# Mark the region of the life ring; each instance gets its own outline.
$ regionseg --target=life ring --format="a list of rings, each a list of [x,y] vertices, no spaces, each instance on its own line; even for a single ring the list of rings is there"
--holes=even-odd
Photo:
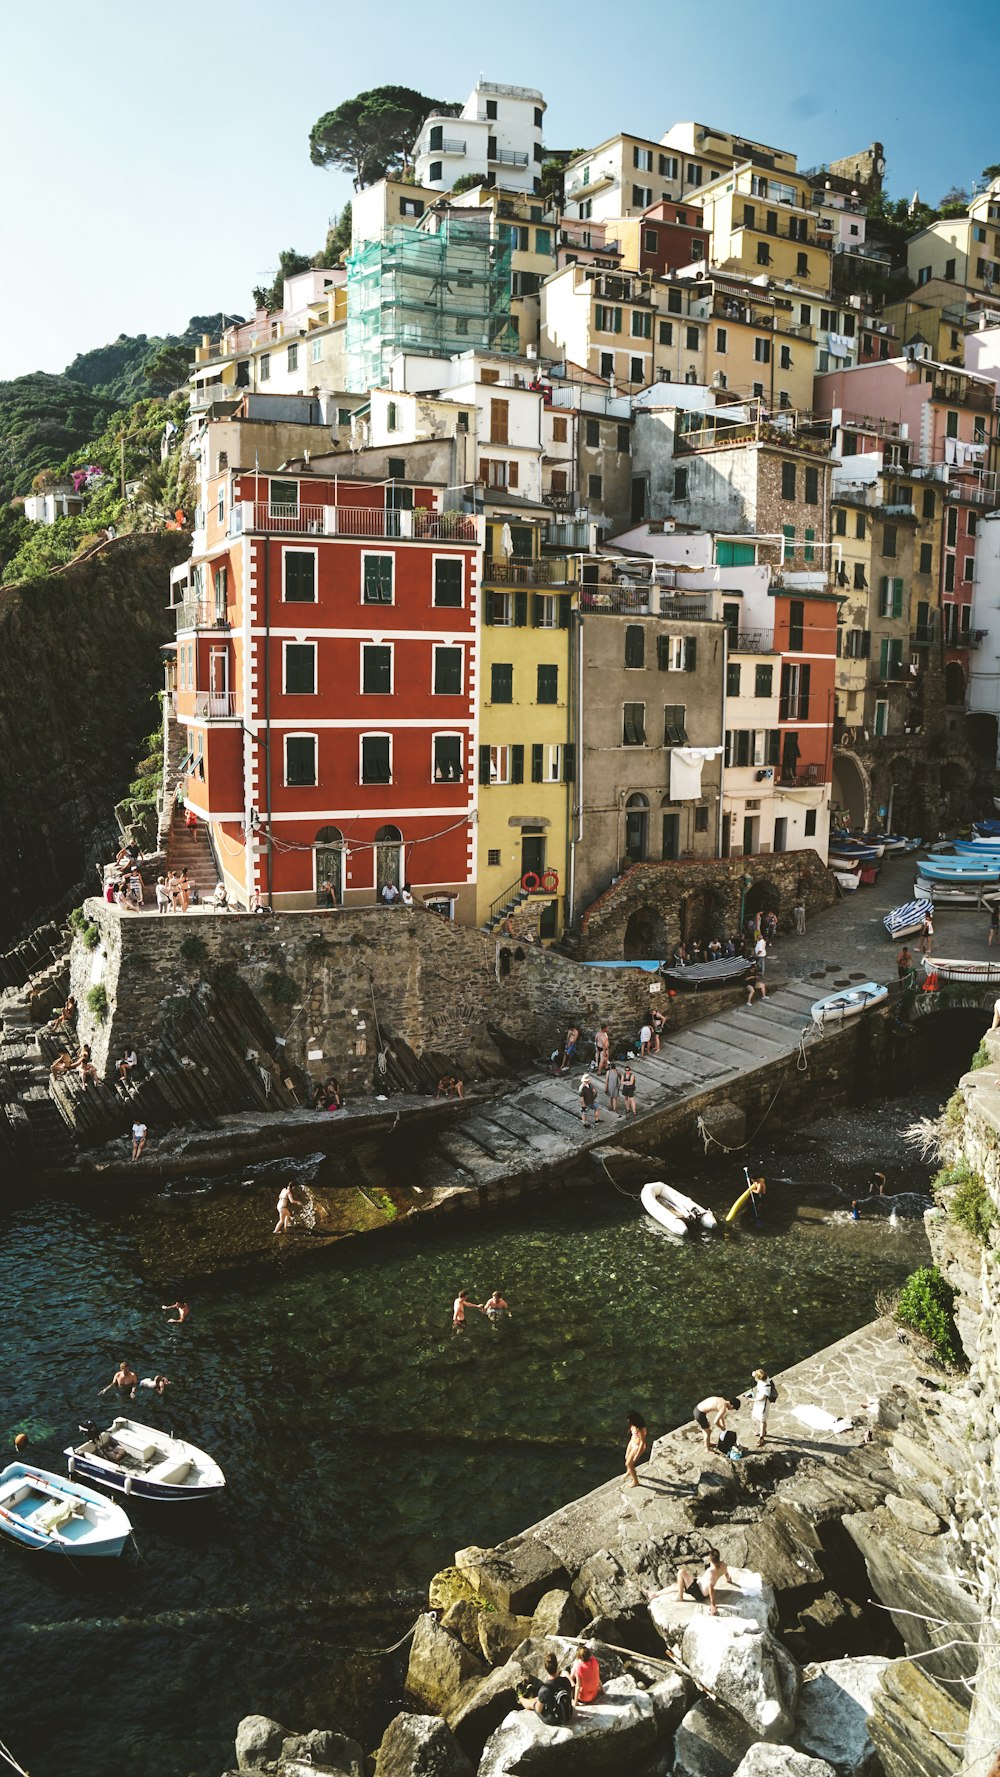
[[[529,871],[524,874],[521,880],[521,888],[527,893],[532,893],[537,891],[541,886],[539,877],[536,873]]]
[[[541,887],[545,892],[553,893],[557,891],[559,886],[559,878],[558,873],[554,870],[549,869],[545,871],[541,879]]]

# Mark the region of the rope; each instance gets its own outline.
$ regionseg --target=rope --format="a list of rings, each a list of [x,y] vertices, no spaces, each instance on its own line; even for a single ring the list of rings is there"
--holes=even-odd
[[[21,1765],[16,1760],[5,1745],[0,1740],[0,1756],[22,1777],[29,1777],[29,1775]]]
[[[387,1072],[389,1053],[388,1046],[383,1044],[375,1000],[373,983],[370,981],[370,997],[371,997],[378,1049],[376,1064],[379,1075],[384,1077]]]
[[[707,1156],[710,1145],[714,1145],[726,1154],[739,1152],[751,1146],[765,1123],[785,1083],[785,1076],[780,1081],[764,1114],[753,1133],[743,1143],[730,1146],[719,1141],[707,1128],[703,1116],[699,1114],[696,1120],[697,1131],[703,1140],[704,1150]],[[809,1064],[805,1049],[806,1038],[810,1033],[812,1026],[808,1025],[802,1028],[798,1042],[796,1058],[796,1071],[807,1072]]]
[[[614,1189],[634,1202],[639,1197],[640,1193],[636,1192],[631,1192],[617,1184],[612,1176],[602,1155],[596,1156],[604,1170],[609,1181],[612,1185]]]

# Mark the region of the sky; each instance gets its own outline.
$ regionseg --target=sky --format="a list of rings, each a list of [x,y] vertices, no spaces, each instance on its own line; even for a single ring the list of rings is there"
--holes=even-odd
[[[547,101],[546,146],[585,148],[623,129],[657,140],[672,123],[693,119],[796,152],[804,169],[883,141],[889,194],[937,201],[951,185],[968,186],[987,163],[1000,161],[1000,122],[990,96],[1000,50],[1000,9],[994,0],[968,0],[954,15],[932,0],[890,0],[868,15],[785,0],[750,7],[745,0],[632,0],[620,7],[598,0],[541,0],[497,14],[452,0],[419,10],[411,0],[315,0],[306,10],[248,1],[221,11],[192,2],[50,0],[41,15],[25,4],[4,9],[0,243],[8,323],[0,341],[0,379],[35,370],[62,371],[75,355],[127,333],[179,331],[198,312],[250,313],[252,286],[270,281],[280,249],[319,250],[329,221],[351,196],[349,177],[311,166],[307,139],[315,119],[358,91],[387,83],[408,84],[438,99],[464,101],[478,77],[541,88]]]

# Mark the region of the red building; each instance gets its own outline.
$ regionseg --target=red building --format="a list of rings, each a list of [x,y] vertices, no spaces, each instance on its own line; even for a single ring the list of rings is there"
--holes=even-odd
[[[310,908],[327,878],[345,903],[374,901],[385,883],[411,883],[415,893],[453,912],[466,897],[473,918],[473,838],[478,551],[475,519],[443,510],[443,488],[289,472],[276,475],[224,468],[209,482],[206,510],[198,515],[194,553],[177,615],[176,712],[189,737],[185,802],[209,827],[219,868],[231,897],[246,906],[254,888],[276,908]]]
[[[774,585],[774,650],[781,655],[779,707],[780,751],[779,779],[782,785],[818,786],[831,783],[839,597],[828,591],[799,590],[789,585]]]
[[[638,217],[618,224],[624,238],[627,232],[638,230],[638,269],[662,276],[700,260],[707,263],[709,234],[701,207],[663,200],[651,206]],[[626,256],[626,263],[632,264],[632,255],[630,251]]]

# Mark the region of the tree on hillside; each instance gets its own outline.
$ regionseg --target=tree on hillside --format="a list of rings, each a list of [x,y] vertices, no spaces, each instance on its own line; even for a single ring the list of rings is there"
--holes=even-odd
[[[981,177],[983,181],[990,182],[994,179],[1000,177],[1000,163],[992,163],[982,169]]]
[[[313,263],[322,268],[331,268],[346,260],[351,248],[352,232],[352,203],[348,201],[328,229],[324,248],[316,257]]]
[[[351,174],[356,191],[408,165],[410,150],[422,122],[429,113],[454,109],[405,86],[387,85],[362,92],[319,118],[310,132],[310,158],[314,165],[336,168]]]
[[[159,349],[147,362],[144,368],[151,392],[158,394],[167,394],[187,383],[193,359],[193,347],[184,344],[164,342]]]
[[[255,306],[273,312],[281,308],[283,301],[283,285],[286,278],[311,268],[314,262],[312,258],[294,249],[286,249],[279,252],[279,269],[270,286],[256,286],[252,293]]]
[[[883,191],[870,197],[866,209],[871,238],[887,246],[891,253],[894,266],[904,265],[906,261],[906,244],[909,238],[938,218],[937,210],[920,201],[913,205],[906,198],[892,200]]]
[[[970,201],[970,193],[963,188],[954,185],[943,194],[939,201],[938,208],[939,215],[944,218],[965,215]]]

